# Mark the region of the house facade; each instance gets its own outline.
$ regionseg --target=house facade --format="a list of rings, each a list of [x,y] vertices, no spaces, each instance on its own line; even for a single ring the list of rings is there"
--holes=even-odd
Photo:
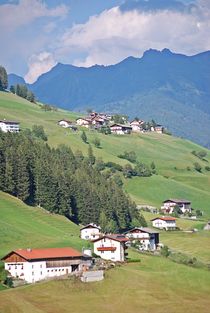
[[[76,121],[77,125],[88,128],[92,125],[92,120],[88,118],[78,118]]]
[[[132,130],[132,127],[130,125],[120,124],[114,124],[110,126],[111,133],[117,134],[119,135],[130,134]]]
[[[174,207],[177,206],[179,207],[183,214],[187,213],[191,213],[192,212],[191,203],[189,200],[179,199],[168,199],[163,202],[163,207],[162,205],[161,210],[165,213],[172,214],[174,210]]]
[[[160,228],[158,229],[172,230],[176,230],[176,219],[172,217],[158,217],[156,218],[155,218],[151,220],[152,222],[153,227]]]
[[[136,227],[130,230],[125,233],[126,237],[127,237],[132,241],[137,241],[140,243],[141,249],[142,250],[156,250],[158,246],[159,242],[159,232],[156,231],[146,227]]]
[[[6,133],[9,132],[11,132],[16,133],[20,131],[20,123],[15,121],[1,120],[0,121],[0,130]]]
[[[135,120],[131,121],[130,125],[132,128],[132,132],[139,132],[143,131],[143,129],[142,125],[144,122],[145,121],[138,120]]]
[[[62,127],[67,128],[71,126],[72,124],[72,122],[68,120],[63,119],[63,120],[58,121],[58,125]]]
[[[161,134],[164,132],[164,127],[161,125],[155,125],[157,126],[152,126],[151,129],[152,132],[155,132]]]
[[[99,238],[101,233],[101,229],[100,226],[98,226],[94,224],[90,223],[92,224],[89,224],[85,226],[80,229],[80,235],[81,239],[88,240],[94,240]]]
[[[126,244],[126,243],[129,239],[123,235],[115,235],[111,234],[113,235],[105,235],[93,241],[94,245],[94,253],[99,256],[103,259],[108,260],[110,260],[114,262],[124,262],[126,257],[125,249],[126,250],[127,249]]]
[[[91,258],[87,256],[83,256],[80,252],[72,248],[66,247],[68,248],[59,248],[37,249],[21,249],[12,251],[2,258],[5,265],[5,269],[9,272],[11,276],[24,280],[27,282],[31,283],[50,278],[57,277],[69,274],[74,274],[80,272],[83,268],[91,265]]]

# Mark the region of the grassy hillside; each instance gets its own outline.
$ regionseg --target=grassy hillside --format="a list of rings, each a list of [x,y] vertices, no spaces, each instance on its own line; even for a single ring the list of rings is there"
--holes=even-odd
[[[177,225],[180,229],[180,231],[171,231],[173,232],[160,231],[160,242],[168,246],[174,251],[182,252],[193,257],[195,257],[204,262],[210,264],[210,231],[204,231],[203,228],[206,223],[203,221],[197,221],[182,219],[177,219],[176,222]],[[151,219],[158,216],[147,212],[143,213],[147,221],[150,228],[152,225]],[[197,228],[198,232],[193,233],[187,231]]]
[[[102,149],[94,149],[94,153],[106,161],[108,160],[123,164],[128,162],[118,158],[117,155],[127,150],[135,150],[138,155],[138,159],[150,164],[154,160],[157,167],[159,175],[151,178],[137,178],[126,181],[126,189],[138,203],[150,204],[159,206],[164,199],[170,197],[185,197],[191,199],[194,207],[203,209],[210,214],[209,199],[210,201],[210,173],[204,170],[202,174],[198,173],[193,170],[193,163],[198,161],[205,167],[210,160],[209,155],[206,161],[201,161],[191,154],[191,150],[200,150],[202,148],[188,141],[170,136],[154,134],[146,134],[127,136],[107,136],[90,131],[87,131],[88,138],[90,143],[97,136],[101,141]],[[81,133],[73,133],[56,125],[56,122],[61,118],[66,118],[74,120],[78,115],[60,110],[57,112],[45,112],[38,106],[13,95],[0,92],[0,116],[3,118],[18,119],[21,123],[22,128],[30,127],[34,124],[38,124],[43,125],[48,135],[50,144],[55,145],[62,143],[69,144],[73,150],[79,149],[85,153],[87,152],[87,146],[82,142],[80,137]],[[187,170],[188,166],[191,170]]]
[[[169,197],[186,198],[192,201],[193,207],[204,210],[206,218],[210,217],[210,172],[204,170],[205,166],[210,166],[210,151],[206,150],[208,154],[205,161],[200,160],[191,153],[194,149],[195,151],[203,150],[205,149],[189,141],[179,138],[171,136],[156,134],[152,134],[126,135],[122,136],[112,135],[105,135],[94,132],[96,131],[87,130],[87,136],[90,144],[96,136],[101,140],[101,149],[93,148],[94,153],[97,157],[101,157],[105,161],[112,161],[123,165],[129,162],[125,160],[119,159],[117,156],[125,151],[136,151],[139,160],[149,165],[154,161],[156,165],[158,175],[148,178],[134,178],[125,181],[125,189],[138,204],[145,204],[154,205],[160,207],[162,201]],[[21,128],[31,128],[33,124],[43,125],[48,135],[50,145],[55,146],[62,143],[70,145],[73,151],[80,149],[85,155],[89,146],[81,141],[81,130],[77,132],[73,132],[62,128],[57,125],[57,121],[62,118],[66,118],[71,120],[75,120],[78,114],[68,112],[61,110],[54,112],[44,112],[38,105],[32,104],[12,94],[0,92],[0,118],[15,119],[21,121]],[[198,162],[202,165],[202,173],[195,172],[193,163]]]
[[[8,252],[13,249],[32,247],[34,248],[45,247],[54,247],[71,246],[80,250],[87,243],[79,238],[79,227],[62,216],[48,213],[48,212],[42,209],[34,207],[30,207],[24,204],[15,198],[4,193],[0,192],[0,258]]]
[[[96,312],[107,313],[121,313],[136,312],[143,313],[147,312],[164,313],[168,312],[173,313],[181,313],[185,312],[198,313],[207,313],[210,305],[210,300],[209,296],[210,288],[210,276],[205,270],[195,269],[182,265],[176,264],[163,258],[146,256],[140,255],[141,263],[135,263],[116,268],[106,272],[106,279],[102,282],[86,284],[69,280],[59,281],[53,281],[46,283],[41,283],[12,290],[2,291],[0,294],[0,312],[9,313],[15,312],[20,313],[60,313],[58,312],[68,313],[72,312],[79,313],[83,312],[88,313]]]

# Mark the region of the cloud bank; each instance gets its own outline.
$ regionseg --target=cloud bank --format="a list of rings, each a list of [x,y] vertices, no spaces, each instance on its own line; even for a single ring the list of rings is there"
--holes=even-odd
[[[210,14],[210,5],[208,0],[202,0],[185,10],[165,8],[160,10],[143,10],[136,1],[136,7],[132,6],[132,9],[122,10],[119,6],[103,12],[97,16],[91,17],[86,24],[76,25],[65,32],[61,39],[58,51],[62,56],[62,54],[70,53],[75,50],[86,52],[86,58],[74,60],[76,65],[86,66],[90,66],[94,64],[112,64],[117,62],[130,55],[137,56],[141,56],[144,51],[150,48],[162,49],[166,47],[174,51],[187,54],[191,54],[210,49]]]

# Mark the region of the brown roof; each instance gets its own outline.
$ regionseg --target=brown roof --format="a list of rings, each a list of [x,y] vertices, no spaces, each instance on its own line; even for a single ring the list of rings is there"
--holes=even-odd
[[[100,237],[97,239],[93,240],[93,242],[99,241],[100,240],[104,238],[106,238],[116,241],[121,242],[125,242],[129,241],[129,239],[123,235],[119,234],[112,234],[108,235],[105,235],[101,237]]]
[[[153,234],[158,233],[156,234],[160,233],[155,230],[145,227],[135,227],[135,228],[128,230],[130,231],[125,232],[125,234],[132,232],[139,231],[145,233]]]
[[[116,247],[98,247],[97,250],[100,251],[115,251],[116,249]]]
[[[75,257],[81,257],[82,255],[80,252],[72,248],[68,247],[64,248],[57,248],[37,249],[21,249],[15,250],[11,252],[2,259],[4,259],[13,253],[17,254],[27,260],[46,259],[62,258]]]
[[[151,220],[152,221],[153,221],[157,219],[159,219],[165,221],[176,221],[176,218],[172,217],[158,217]]]

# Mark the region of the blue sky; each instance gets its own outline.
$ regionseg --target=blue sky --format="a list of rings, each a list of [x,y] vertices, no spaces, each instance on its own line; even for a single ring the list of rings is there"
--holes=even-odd
[[[34,82],[40,74],[50,70],[58,62],[73,64],[79,66],[90,66],[96,64],[114,64],[131,55],[137,57],[142,56],[143,52],[149,48],[162,49],[166,47],[173,51],[190,55],[203,51],[210,50],[210,0],[204,0],[83,0],[13,0],[8,1],[0,0],[0,37],[1,43],[0,64],[6,67],[8,73],[13,72],[25,77],[28,82]]]

